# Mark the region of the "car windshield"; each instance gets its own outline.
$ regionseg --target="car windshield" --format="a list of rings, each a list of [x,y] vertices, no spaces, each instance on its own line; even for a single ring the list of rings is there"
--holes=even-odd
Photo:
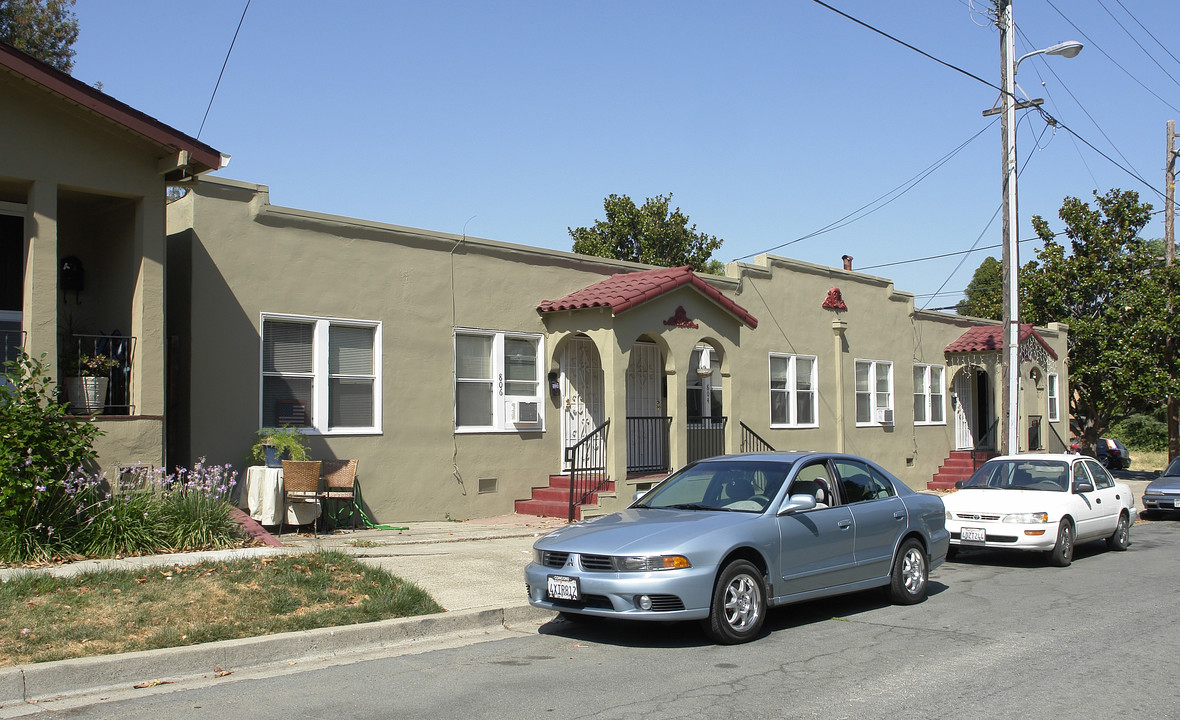
[[[764,511],[778,492],[791,466],[790,462],[738,461],[701,462],[670,477],[643,496],[633,507],[669,509],[730,511],[759,513]]]
[[[963,486],[965,488],[987,488],[1060,492],[1066,492],[1070,488],[1068,463],[1050,460],[1017,460],[992,460],[981,466]]]
[[[1166,476],[1180,476],[1180,457],[1178,457],[1171,462],[1163,474]]]

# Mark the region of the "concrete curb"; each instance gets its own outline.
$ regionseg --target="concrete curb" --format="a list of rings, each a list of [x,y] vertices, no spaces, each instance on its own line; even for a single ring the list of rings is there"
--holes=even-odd
[[[431,615],[217,642],[198,645],[0,668],[0,708],[16,704],[112,690],[125,690],[140,682],[160,681],[179,682],[185,679],[212,675],[216,669],[237,670],[277,663],[336,657],[448,636],[502,629],[528,623],[543,622],[553,617],[553,612],[525,606],[462,610]]]

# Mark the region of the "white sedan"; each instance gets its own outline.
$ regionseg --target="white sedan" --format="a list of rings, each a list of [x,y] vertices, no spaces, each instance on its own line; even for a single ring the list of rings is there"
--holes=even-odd
[[[1051,564],[1062,567],[1070,565],[1076,543],[1105,539],[1109,549],[1121,551],[1129,547],[1129,528],[1138,516],[1129,486],[1117,482],[1098,461],[1082,455],[1024,454],[993,458],[980,467],[969,480],[958,483],[958,489],[943,498],[946,511],[946,528],[950,533],[950,557],[959,549],[978,547],[1046,552]]]

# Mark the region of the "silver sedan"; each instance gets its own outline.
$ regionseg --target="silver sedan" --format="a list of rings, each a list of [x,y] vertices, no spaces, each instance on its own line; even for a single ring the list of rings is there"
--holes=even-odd
[[[701,461],[674,473],[622,512],[566,526],[536,541],[533,561],[525,569],[529,602],[576,620],[595,616],[642,620],[701,620],[706,633],[717,643],[741,643],[757,637],[769,607],[883,586],[895,603],[914,604],[926,598],[929,571],[944,561],[949,541],[941,498],[915,492],[873,462],[852,455],[824,453],[761,453],[717,457]]]

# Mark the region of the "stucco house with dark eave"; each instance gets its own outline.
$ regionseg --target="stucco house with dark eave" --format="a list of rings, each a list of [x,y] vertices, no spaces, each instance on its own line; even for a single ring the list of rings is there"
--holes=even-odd
[[[222,167],[227,160],[216,150],[7,45],[0,42],[0,306],[0,360],[8,360],[19,346],[35,358],[44,355],[55,378],[65,378],[78,355],[102,353],[118,362],[107,374],[108,387],[94,418],[105,433],[96,444],[106,467],[137,463],[164,464],[167,403],[167,336],[164,324],[165,206],[167,186]]]

